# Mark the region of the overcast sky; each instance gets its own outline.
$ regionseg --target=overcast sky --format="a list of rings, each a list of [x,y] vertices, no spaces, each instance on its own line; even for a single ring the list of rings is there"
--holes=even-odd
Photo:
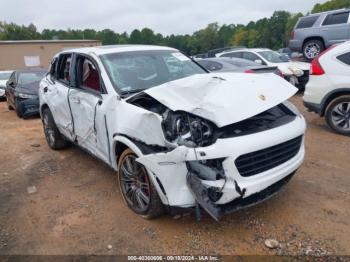
[[[230,24],[245,23],[265,17],[270,17],[275,10],[286,10],[293,13],[310,11],[315,3],[323,3],[327,0],[232,0],[107,0],[10,0],[0,0],[0,21],[12,22],[27,25],[33,22],[40,31],[45,28],[56,29],[80,29],[91,28],[98,29],[110,28],[117,32],[130,32],[136,28],[140,29],[148,27],[161,34],[180,34],[191,33],[205,27],[208,23],[215,22]]]

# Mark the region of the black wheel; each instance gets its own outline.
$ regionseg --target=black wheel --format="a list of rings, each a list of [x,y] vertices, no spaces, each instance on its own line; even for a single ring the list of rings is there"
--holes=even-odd
[[[335,131],[340,134],[350,136],[350,95],[346,95],[335,98],[333,101],[331,101],[326,110],[326,120],[328,125]]]
[[[47,108],[45,108],[42,113],[43,125],[45,136],[48,144],[51,149],[57,150],[65,148],[69,145],[69,142],[63,138],[63,137],[60,133],[54,121],[51,111]]]
[[[147,172],[145,168],[140,164],[136,160],[137,156],[132,150],[126,149],[122,154],[119,159],[118,164],[118,173],[119,185],[122,196],[128,206],[131,210],[145,218],[150,219],[158,216],[163,213],[163,206],[161,201],[155,188],[150,180]]]
[[[311,60],[313,59],[322,52],[325,48],[323,42],[319,40],[314,39],[306,42],[303,46],[303,54],[305,59]]]

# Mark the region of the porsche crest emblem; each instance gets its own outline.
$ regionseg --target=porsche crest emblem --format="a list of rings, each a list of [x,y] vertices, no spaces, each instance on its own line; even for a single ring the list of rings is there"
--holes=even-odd
[[[264,95],[260,95],[258,96],[262,101],[266,101],[266,97]]]

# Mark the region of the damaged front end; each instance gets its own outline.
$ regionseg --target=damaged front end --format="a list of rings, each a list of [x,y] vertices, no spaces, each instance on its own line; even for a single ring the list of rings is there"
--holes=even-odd
[[[156,152],[139,157],[137,161],[142,164],[153,174],[162,190],[161,194],[165,196],[170,207],[191,208],[200,206],[216,220],[225,214],[250,205],[256,204],[268,198],[274,194],[285,184],[300,165],[304,156],[302,135],[306,125],[299,115],[289,108],[288,104],[282,103],[258,114],[229,125],[219,127],[211,121],[182,110],[171,110],[147,93],[140,93],[128,99],[128,103],[147,110],[161,116],[161,126],[168,150],[164,152]],[[239,157],[253,153],[251,160],[243,164],[242,171],[246,166],[253,175],[249,177],[243,177],[235,162]],[[302,137],[290,146],[282,143],[296,136]],[[275,149],[270,144],[283,145]],[[295,129],[281,134],[279,127],[284,131]],[[279,170],[275,172],[269,172],[278,166]],[[261,132],[265,133],[265,142],[261,136]],[[269,152],[260,152],[268,147]],[[279,157],[278,150],[282,153],[283,157]]]

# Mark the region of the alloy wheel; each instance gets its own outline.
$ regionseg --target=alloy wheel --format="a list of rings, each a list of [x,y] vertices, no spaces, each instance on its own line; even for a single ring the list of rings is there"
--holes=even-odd
[[[46,138],[49,144],[52,145],[55,143],[55,134],[53,129],[50,124],[49,117],[49,116],[46,112],[43,117],[44,130]]]
[[[150,183],[147,172],[143,166],[136,162],[136,155],[130,154],[123,159],[120,168],[120,185],[124,196],[129,205],[137,211],[140,212],[144,212],[148,210],[150,202]]]
[[[340,103],[334,107],[331,113],[331,119],[334,125],[338,127],[340,129],[346,131],[350,131],[350,102],[343,102],[341,103]]]
[[[307,44],[305,48],[305,55],[308,59],[312,59],[314,58],[320,53],[321,49],[321,47],[316,43],[312,42],[308,44]]]

